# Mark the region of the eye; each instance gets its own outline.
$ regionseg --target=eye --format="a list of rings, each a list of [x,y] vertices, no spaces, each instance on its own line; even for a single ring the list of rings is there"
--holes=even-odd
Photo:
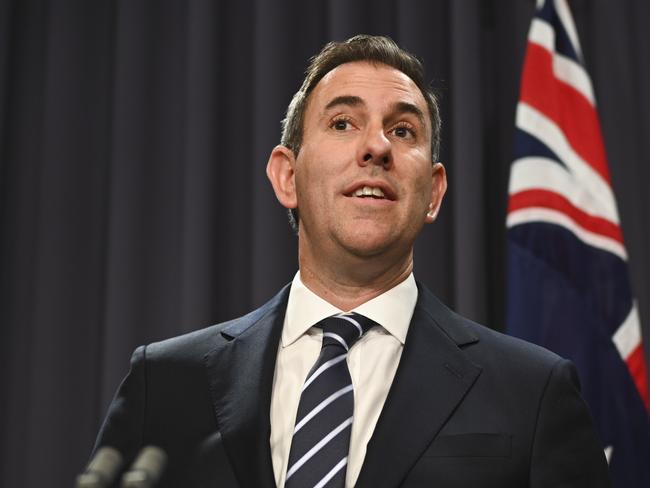
[[[330,124],[330,128],[334,129],[336,131],[345,131],[350,129],[351,127],[351,123],[349,118],[345,117],[336,117]]]
[[[408,138],[414,138],[416,135],[415,131],[411,125],[407,123],[401,123],[391,130],[391,131],[396,137],[405,139]]]
[[[333,128],[341,131],[347,129],[349,122],[345,120],[334,121]]]

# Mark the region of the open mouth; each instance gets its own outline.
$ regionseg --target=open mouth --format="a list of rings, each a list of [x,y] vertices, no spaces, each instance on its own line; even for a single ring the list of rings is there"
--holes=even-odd
[[[388,200],[390,201],[395,200],[395,197],[389,188],[372,185],[367,185],[363,184],[359,186],[345,195],[349,197],[354,197],[367,199],[382,200]]]
[[[382,199],[386,198],[384,193],[382,189],[377,187],[364,186],[360,188],[353,192],[353,196],[358,197],[363,197],[361,198],[368,197],[378,199]]]

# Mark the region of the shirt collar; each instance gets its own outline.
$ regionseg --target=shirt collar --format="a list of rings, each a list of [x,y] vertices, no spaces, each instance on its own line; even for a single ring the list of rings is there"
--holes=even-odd
[[[405,340],[418,296],[418,289],[412,272],[406,279],[389,290],[361,305],[353,310],[375,321],[404,345]],[[317,295],[305,286],[301,279],[299,270],[294,277],[289,294],[282,336],[282,347],[289,345],[296,340],[322,319],[343,312]]]

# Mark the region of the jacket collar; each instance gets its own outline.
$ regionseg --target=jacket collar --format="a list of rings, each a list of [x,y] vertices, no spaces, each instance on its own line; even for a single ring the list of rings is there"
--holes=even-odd
[[[363,466],[357,482],[357,487],[397,487],[410,469],[437,434],[480,375],[481,368],[465,358],[462,348],[478,341],[478,337],[467,327],[465,320],[453,313],[424,287],[418,284],[419,292],[418,299],[396,375],[367,449]],[[217,346],[205,356],[211,396],[217,421],[231,465],[241,486],[262,487],[275,486],[270,447],[270,404],[277,349],[281,336],[289,289],[288,285],[266,305],[244,317],[222,326]],[[392,466],[390,470],[377,469],[388,463]]]
[[[244,317],[226,324],[222,327],[217,346],[206,355],[205,359],[212,402],[225,449],[239,484],[244,487],[275,487],[270,446],[270,408],[273,379],[278,346],[282,329],[289,288],[287,285],[266,305]]]
[[[447,308],[424,287],[419,285],[419,296],[398,368],[383,409],[369,444],[356,487],[398,487],[409,471],[438,433],[470,389],[480,374],[481,368],[467,359],[461,349],[478,341],[478,337],[465,325],[465,321]],[[376,468],[389,464],[391,468],[386,470]]]

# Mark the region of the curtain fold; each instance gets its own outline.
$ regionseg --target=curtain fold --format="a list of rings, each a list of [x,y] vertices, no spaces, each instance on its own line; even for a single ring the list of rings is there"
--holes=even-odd
[[[534,0],[281,1],[245,0],[237,2],[190,0],[88,2],[83,0],[7,0],[0,2],[0,379],[4,386],[0,410],[0,486],[69,486],[87,459],[102,418],[136,346],[238,316],[263,303],[292,278],[297,268],[297,242],[264,174],[268,155],[280,138],[280,122],[292,95],[299,87],[307,61],[326,42],[364,33],[389,35],[424,60],[428,78],[440,96],[443,121],[442,160],[448,171],[450,187],[438,221],[426,229],[416,245],[415,275],[461,314],[501,330],[504,312],[505,207],[519,77]],[[650,197],[648,193],[650,141],[650,32],[645,28],[650,16],[650,5],[644,0],[575,0],[571,3],[596,93],[613,180],[630,258],[630,269],[647,339],[650,335]]]

